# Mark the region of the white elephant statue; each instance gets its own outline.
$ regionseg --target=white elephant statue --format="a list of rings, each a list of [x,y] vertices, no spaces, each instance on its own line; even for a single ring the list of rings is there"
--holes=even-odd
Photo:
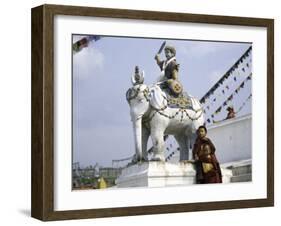
[[[153,157],[149,160],[156,161],[165,161],[164,148],[164,135],[173,135],[178,143],[180,148],[180,160],[189,160],[189,148],[195,140],[196,131],[198,127],[204,124],[204,119],[203,110],[199,101],[193,97],[190,97],[192,105],[192,108],[188,109],[178,108],[170,108],[167,104],[167,99],[166,95],[157,84],[150,86],[143,84],[143,77],[141,82],[137,82],[132,78],[132,82],[134,86],[127,91],[126,96],[128,102],[130,106],[130,114],[133,125],[135,144],[135,150],[136,152],[134,156],[133,162],[144,161],[148,161],[147,144],[149,136],[151,136],[153,147]]]

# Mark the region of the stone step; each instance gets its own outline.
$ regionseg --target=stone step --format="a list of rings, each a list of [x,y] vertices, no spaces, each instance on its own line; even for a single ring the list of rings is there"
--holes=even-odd
[[[245,159],[247,160],[243,160],[232,162],[222,164],[223,167],[232,171],[232,176],[230,180],[230,182],[243,182],[252,181],[252,163],[251,159]]]
[[[251,174],[252,172],[252,166],[250,165],[243,165],[241,166],[235,166],[231,167],[232,169],[233,176],[237,176],[247,174]]]
[[[235,176],[234,175],[231,179],[232,184],[234,182],[247,182],[252,181],[252,174],[242,174],[244,175]]]

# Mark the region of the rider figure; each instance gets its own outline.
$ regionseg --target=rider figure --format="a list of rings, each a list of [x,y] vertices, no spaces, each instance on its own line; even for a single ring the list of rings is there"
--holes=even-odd
[[[177,81],[178,83],[178,78],[179,64],[177,63],[175,55],[176,55],[176,51],[174,47],[170,45],[166,45],[164,50],[165,52],[166,60],[161,60],[160,58],[160,54],[156,54],[155,59],[157,63],[160,68],[161,72],[160,78],[158,80],[159,83],[161,83],[160,87],[163,89],[167,89],[172,92],[171,87],[174,81]]]

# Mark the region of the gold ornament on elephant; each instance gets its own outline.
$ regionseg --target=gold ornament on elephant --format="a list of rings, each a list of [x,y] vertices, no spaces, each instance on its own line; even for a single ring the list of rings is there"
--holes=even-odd
[[[179,81],[175,80],[173,80],[169,85],[170,90],[175,94],[178,95],[182,93],[183,89],[183,88]]]

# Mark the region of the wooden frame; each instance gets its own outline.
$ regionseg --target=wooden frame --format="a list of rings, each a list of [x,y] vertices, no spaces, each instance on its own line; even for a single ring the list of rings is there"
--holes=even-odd
[[[66,6],[52,5],[43,5],[32,9],[32,217],[45,221],[54,220],[91,218],[150,214],[171,213],[178,212],[211,210],[272,206],[274,205],[274,21],[270,19],[250,18],[188,14],[130,10]],[[86,210],[54,211],[54,164],[53,141],[54,119],[54,106],[53,102],[54,96],[54,64],[53,60],[54,48],[54,15],[61,15],[107,17],[162,21],[191,22],[213,24],[234,25],[264,27],[267,28],[267,105],[268,109],[267,114],[267,199],[262,199],[200,203],[176,204],[167,205],[129,207],[121,208],[111,208]]]

